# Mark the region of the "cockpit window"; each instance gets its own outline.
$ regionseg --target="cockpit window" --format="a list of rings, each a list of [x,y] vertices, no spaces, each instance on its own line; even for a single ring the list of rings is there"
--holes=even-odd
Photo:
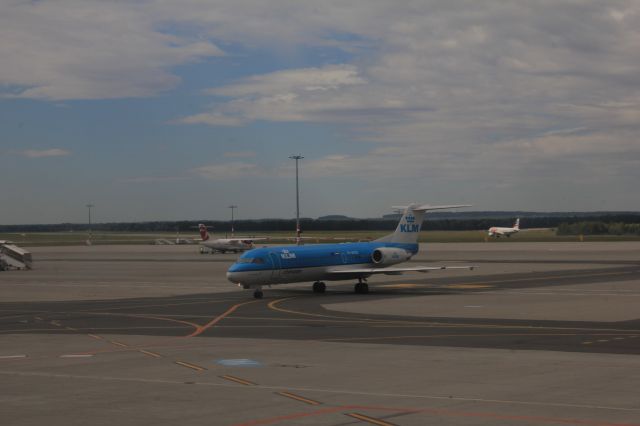
[[[252,263],[259,264],[264,264],[265,262],[263,258],[255,258]]]

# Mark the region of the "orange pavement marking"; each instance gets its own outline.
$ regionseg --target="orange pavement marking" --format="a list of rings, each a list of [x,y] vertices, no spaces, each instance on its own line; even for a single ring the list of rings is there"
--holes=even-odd
[[[247,380],[242,379],[234,376],[228,375],[227,375],[220,376],[220,377],[227,380],[233,381],[237,383],[249,386],[257,385],[256,384]]]
[[[206,324],[202,326],[198,326],[195,331],[184,337],[194,337],[199,335],[225,318],[236,310],[240,307],[251,303],[255,303],[260,300],[253,300],[251,301],[243,302],[232,306],[226,311],[220,315],[216,317]]]
[[[180,361],[175,361],[176,364],[201,372],[206,370],[206,368],[189,363]]]
[[[313,400],[294,394],[293,394],[289,392],[283,391],[281,392],[276,392],[276,394],[283,396],[303,402],[312,405],[321,405],[322,403],[318,401]]]
[[[157,358],[161,358],[161,355],[158,354],[150,351],[145,351],[147,350],[140,349],[138,351],[146,355]]]
[[[395,426],[394,424],[386,422],[382,420],[370,417],[357,413],[345,413],[346,416],[349,416],[368,423],[380,426]]]

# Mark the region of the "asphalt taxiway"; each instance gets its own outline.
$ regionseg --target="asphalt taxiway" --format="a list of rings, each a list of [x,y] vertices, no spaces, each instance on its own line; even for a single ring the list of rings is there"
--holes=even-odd
[[[368,295],[354,295],[351,283],[331,283],[325,295],[312,294],[309,285],[291,285],[265,290],[265,300],[252,300],[250,292],[237,289],[223,278],[234,255],[200,255],[194,246],[112,246],[33,248],[36,270],[0,273],[0,417],[15,425],[48,424],[218,424],[222,425],[301,424],[337,425],[510,424],[640,425],[640,243],[433,244],[414,261],[421,264],[476,264],[477,271],[448,271],[399,277],[375,277]]]

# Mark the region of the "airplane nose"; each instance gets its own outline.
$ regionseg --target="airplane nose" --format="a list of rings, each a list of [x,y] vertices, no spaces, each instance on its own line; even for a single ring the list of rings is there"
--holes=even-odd
[[[226,275],[227,279],[231,282],[235,284],[239,283],[238,278],[238,274],[235,272],[227,272]]]

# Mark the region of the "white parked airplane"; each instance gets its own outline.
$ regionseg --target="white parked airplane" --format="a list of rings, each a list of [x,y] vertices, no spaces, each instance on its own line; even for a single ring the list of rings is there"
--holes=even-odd
[[[488,231],[488,235],[494,237],[498,238],[502,236],[510,237],[511,235],[519,232],[520,230],[519,224],[521,219],[517,218],[513,227],[491,227]]]
[[[199,231],[201,236],[200,249],[200,253],[215,253],[216,251],[224,253],[229,252],[237,253],[252,249],[254,241],[266,240],[268,238],[239,237],[212,239],[208,232],[206,225],[202,224],[199,224]]]
[[[313,283],[313,292],[323,293],[326,288],[324,281],[348,280],[357,279],[354,289],[356,293],[368,293],[368,285],[365,280],[370,276],[376,274],[398,275],[407,272],[428,272],[433,270],[454,269],[473,269],[473,266],[395,266],[411,259],[419,250],[418,238],[425,213],[431,210],[448,209],[468,206],[456,205],[440,206],[418,205],[401,206],[403,214],[395,232],[377,240],[369,242],[350,243],[280,246],[254,249],[246,252],[228,269],[227,276],[228,280],[246,289],[254,289],[254,298],[263,298],[262,286],[308,281]]]

